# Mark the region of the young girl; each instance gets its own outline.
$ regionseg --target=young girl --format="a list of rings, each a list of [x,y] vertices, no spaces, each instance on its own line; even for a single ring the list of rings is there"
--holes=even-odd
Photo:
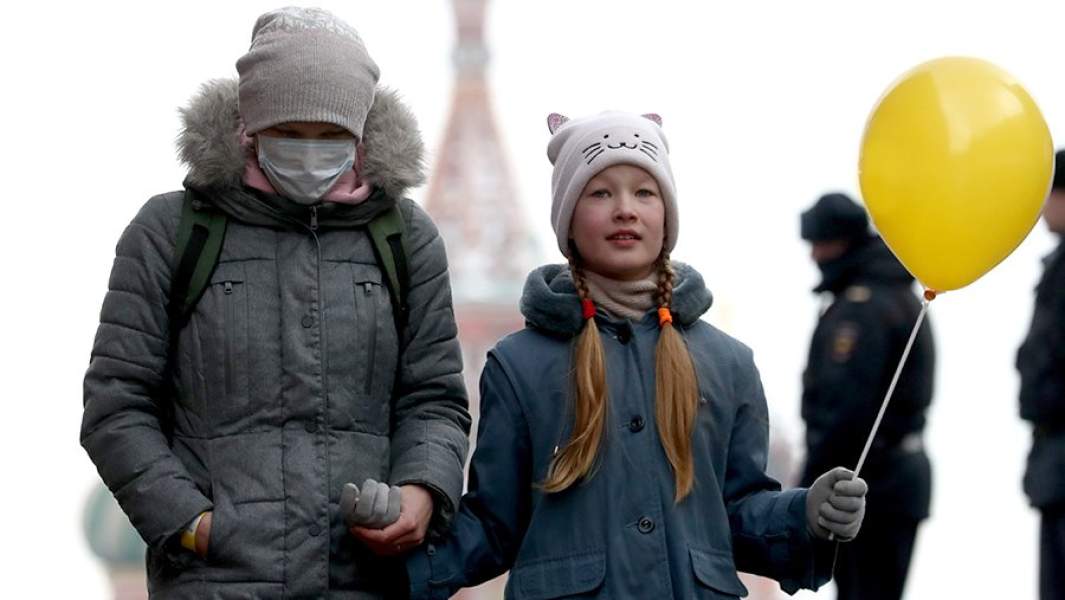
[[[567,265],[545,265],[529,275],[520,305],[528,327],[502,340],[489,354],[481,380],[481,421],[467,492],[449,534],[407,558],[413,598],[448,598],[456,589],[481,583],[510,569],[506,597],[518,599],[585,597],[622,599],[729,598],[747,595],[736,569],[775,578],[787,592],[816,587],[830,579],[834,547],[827,538],[850,539],[857,534],[864,510],[865,483],[842,468],[825,473],[810,489],[785,490],[765,473],[768,432],[767,407],[750,349],[700,319],[712,298],[696,270],[670,260],[680,225],[667,145],[657,115],[605,114],[574,120],[551,114],[548,156],[554,165],[552,224]]]

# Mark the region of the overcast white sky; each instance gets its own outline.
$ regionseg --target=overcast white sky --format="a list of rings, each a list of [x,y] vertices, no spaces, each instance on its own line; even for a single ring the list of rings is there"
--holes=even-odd
[[[755,348],[777,427],[799,447],[799,377],[819,304],[809,291],[818,278],[798,237],[798,213],[828,189],[857,192],[857,156],[864,120],[884,88],[906,69],[931,58],[957,54],[987,58],[1017,76],[1040,105],[1056,139],[1065,139],[1065,83],[1061,61],[1065,3],[1024,1],[756,2],[494,0],[489,19],[494,105],[531,227],[543,241],[544,261],[555,261],[548,223],[550,167],[545,157],[547,112],[578,116],[610,108],[663,114],[677,180],[682,224],[676,256],[702,270],[717,300],[710,319]],[[4,482],[4,588],[106,598],[106,580],[81,537],[80,508],[97,474],[78,444],[82,382],[117,236],[149,195],[178,188],[184,175],[173,151],[178,107],[207,79],[235,75],[234,61],[246,50],[255,17],[279,2],[33,2],[4,8],[2,113],[5,144],[0,144],[6,227],[0,241],[3,283],[0,445]],[[1035,598],[1038,524],[1019,490],[1029,431],[1017,418],[1014,353],[1028,323],[1040,259],[1055,243],[1041,224],[1015,254],[974,286],[938,298],[930,310],[939,350],[937,393],[927,439],[936,468],[934,515],[920,533],[908,597]],[[429,148],[436,153],[450,99],[452,23],[446,0],[319,2],[357,27],[382,71],[382,82],[400,90],[419,118]],[[799,598],[832,598],[830,591]]]

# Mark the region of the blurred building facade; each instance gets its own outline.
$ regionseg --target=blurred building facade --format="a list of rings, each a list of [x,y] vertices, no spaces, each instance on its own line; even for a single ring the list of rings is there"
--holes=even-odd
[[[439,228],[447,248],[455,308],[474,429],[473,443],[479,416],[478,380],[488,350],[503,336],[524,326],[518,307],[524,277],[540,256],[526,220],[492,107],[487,72],[490,57],[485,38],[487,0],[452,0],[456,30],[456,43],[452,55],[455,78],[445,130],[430,177],[425,206]],[[501,599],[506,578],[502,578],[461,592],[454,597],[464,600]]]

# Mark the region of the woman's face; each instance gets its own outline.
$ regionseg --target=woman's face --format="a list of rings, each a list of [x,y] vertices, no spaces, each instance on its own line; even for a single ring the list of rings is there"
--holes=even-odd
[[[259,131],[257,135],[264,135],[270,137],[311,140],[338,140],[353,139],[356,137],[351,132],[339,126],[330,123],[316,122],[287,122]]]
[[[600,275],[619,280],[633,280],[645,278],[652,273],[663,246],[665,211],[660,189],[655,178],[639,167],[628,165],[616,165],[607,168],[595,175],[584,188],[574,210],[570,233],[584,267]]]

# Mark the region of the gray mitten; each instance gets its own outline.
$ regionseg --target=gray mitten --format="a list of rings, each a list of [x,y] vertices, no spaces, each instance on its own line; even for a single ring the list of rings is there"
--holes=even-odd
[[[355,526],[377,529],[382,529],[398,520],[400,512],[400,502],[401,496],[399,487],[377,482],[372,479],[367,479],[364,483],[361,490],[355,485],[351,483],[346,483],[342,491],[340,502],[340,510],[349,529]]]
[[[860,478],[855,478],[853,472],[842,467],[837,467],[818,477],[808,491],[806,502],[806,515],[808,528],[813,535],[826,540],[850,541],[858,534],[865,512],[865,499],[868,489],[866,482]]]

